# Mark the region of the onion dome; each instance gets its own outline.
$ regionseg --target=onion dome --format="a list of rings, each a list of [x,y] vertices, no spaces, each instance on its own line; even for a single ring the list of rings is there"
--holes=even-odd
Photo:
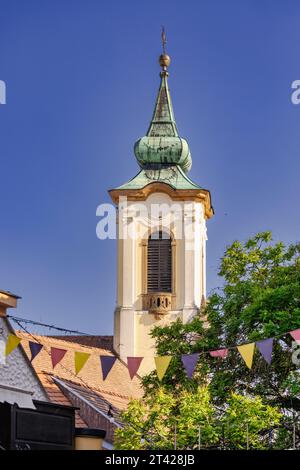
[[[168,84],[168,73],[167,69],[171,60],[167,54],[163,53],[159,58],[159,62],[162,68],[160,73],[161,81],[153,115],[147,134],[135,143],[134,150],[139,166],[144,169],[158,169],[170,166],[177,165],[186,173],[190,170],[192,163],[191,155],[187,141],[179,136],[175,120]]]

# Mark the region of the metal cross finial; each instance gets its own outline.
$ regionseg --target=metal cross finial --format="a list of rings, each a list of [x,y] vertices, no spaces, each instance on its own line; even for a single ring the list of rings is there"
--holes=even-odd
[[[162,40],[162,44],[163,54],[166,54],[166,36],[164,26],[162,26],[162,36],[161,34]]]
[[[163,52],[160,56],[159,59],[159,63],[162,68],[161,76],[168,76],[168,74],[167,69],[170,64],[170,58],[166,53],[166,36],[164,27],[162,25],[162,35],[161,33],[162,41],[162,46]]]

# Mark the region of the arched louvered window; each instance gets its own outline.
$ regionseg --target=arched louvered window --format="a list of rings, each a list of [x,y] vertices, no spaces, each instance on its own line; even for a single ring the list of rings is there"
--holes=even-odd
[[[164,232],[161,231],[153,233],[149,238],[148,243],[147,272],[148,272],[147,285],[148,293],[163,292],[172,292],[172,248],[170,236]]]

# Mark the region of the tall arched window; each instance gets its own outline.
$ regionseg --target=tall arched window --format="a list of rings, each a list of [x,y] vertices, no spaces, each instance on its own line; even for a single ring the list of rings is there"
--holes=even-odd
[[[147,282],[147,287],[148,293],[163,292],[172,292],[172,249],[171,238],[167,233],[161,231],[151,234],[148,240],[147,272],[148,273]]]

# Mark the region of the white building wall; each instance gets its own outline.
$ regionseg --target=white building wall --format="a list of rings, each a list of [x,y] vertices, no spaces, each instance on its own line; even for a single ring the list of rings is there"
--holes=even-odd
[[[14,389],[18,389],[25,392],[32,392],[32,398],[40,400],[48,401],[47,396],[34,371],[30,366],[29,362],[25,358],[20,346],[18,346],[12,353],[5,358],[5,364],[0,363],[0,401],[2,401],[1,396],[1,386],[10,387]],[[0,340],[6,342],[8,335],[12,333],[9,328],[7,319],[0,317]],[[7,389],[4,388],[5,392],[5,396],[7,396]]]
[[[150,364],[154,365],[153,360],[155,353],[154,343],[149,334],[154,325],[165,325],[179,318],[186,322],[191,320],[193,316],[199,312],[203,296],[205,296],[206,273],[205,260],[206,225],[203,203],[193,201],[173,201],[166,193],[152,193],[144,203],[132,201],[127,201],[127,207],[121,212],[119,207],[118,274],[118,297],[115,315],[115,323],[114,342],[116,350],[125,362],[128,356],[141,356],[150,358],[143,361],[145,371],[149,371]],[[170,217],[172,233],[176,242],[175,277],[175,285],[176,303],[174,309],[168,313],[159,317],[142,310],[142,300],[144,269],[142,252],[143,248],[143,239],[148,239],[149,233],[160,229],[167,230],[161,218],[151,219],[151,210],[155,204],[161,206],[163,210],[175,204],[175,214],[181,213],[182,224],[181,228],[168,211]]]

